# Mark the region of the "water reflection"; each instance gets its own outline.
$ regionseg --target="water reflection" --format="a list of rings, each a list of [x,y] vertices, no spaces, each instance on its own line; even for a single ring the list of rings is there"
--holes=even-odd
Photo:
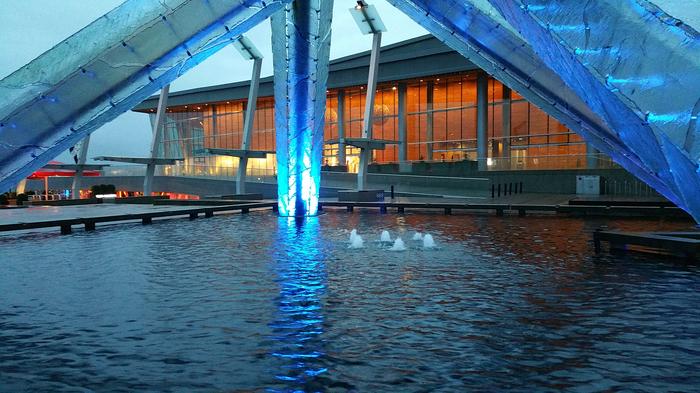
[[[319,224],[317,216],[303,219],[280,218],[276,242],[279,248],[274,255],[273,261],[280,292],[275,301],[277,305],[276,319],[269,325],[272,330],[273,348],[270,354],[278,360],[279,369],[275,370],[276,385],[272,391],[313,391],[319,389],[317,377],[328,370],[323,364],[323,321],[322,300],[326,286],[326,274],[323,251],[319,239]]]

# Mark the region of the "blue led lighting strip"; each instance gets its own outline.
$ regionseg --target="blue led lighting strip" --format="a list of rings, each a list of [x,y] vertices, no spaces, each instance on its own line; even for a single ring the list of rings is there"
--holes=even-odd
[[[320,178],[329,58],[333,1],[325,0],[298,0],[286,6],[285,11],[271,16],[274,79],[276,140],[279,214],[283,216],[312,216],[317,214],[320,185]]]

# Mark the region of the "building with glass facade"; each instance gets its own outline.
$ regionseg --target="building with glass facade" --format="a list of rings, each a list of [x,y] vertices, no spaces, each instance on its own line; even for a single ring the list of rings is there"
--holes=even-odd
[[[600,169],[616,167],[608,158],[598,153],[564,125],[493,78],[432,36],[423,36],[381,48],[379,79],[374,110],[373,138],[398,142],[373,153],[372,161],[375,165],[405,163],[476,162],[479,142],[485,144],[487,153],[485,171]],[[205,154],[204,148],[240,149],[249,81],[170,93],[160,157],[184,159],[181,164],[164,168],[164,175],[203,176],[234,176],[238,158]],[[323,162],[326,169],[356,172],[359,159],[358,149],[331,141],[341,141],[346,137],[360,137],[365,100],[369,58],[369,51],[331,61],[328,84],[325,135]],[[274,103],[272,77],[261,79],[251,149],[275,151]],[[274,155],[268,155],[266,159],[250,159],[249,174],[256,176],[273,176],[276,172]],[[482,105],[487,106],[486,141],[477,139],[477,108]],[[155,116],[157,99],[152,97],[133,109]],[[487,101],[478,102],[480,88],[487,89]]]

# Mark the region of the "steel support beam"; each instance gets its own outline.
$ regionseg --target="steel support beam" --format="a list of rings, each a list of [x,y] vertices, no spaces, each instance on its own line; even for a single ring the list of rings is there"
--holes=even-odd
[[[317,214],[320,183],[324,126],[333,4],[333,0],[297,0],[285,7],[284,12],[274,14],[271,19],[274,75],[275,114],[278,183],[278,211],[281,216],[308,216]]]
[[[379,58],[381,46],[381,32],[373,33],[372,47],[370,58],[369,71],[366,98],[366,103],[364,113],[363,121],[362,138],[372,139],[372,132],[374,113],[374,104],[376,95],[376,91],[379,63]],[[361,148],[358,172],[358,191],[366,190],[367,186],[367,178],[368,166],[372,157],[372,149]]]
[[[244,122],[244,129],[241,149],[245,151],[250,150],[252,135],[252,131],[254,120],[258,95],[260,77],[262,62],[262,58],[254,58],[253,68],[247,104]],[[249,156],[241,156],[239,160],[236,179],[236,194],[245,194],[246,174]]]
[[[166,85],[162,89],[160,93],[155,120],[153,126],[150,153],[150,158],[154,159],[157,158],[158,153],[158,149],[163,140],[163,125],[165,121],[169,89],[170,85]],[[143,193],[144,196],[151,196],[156,165],[155,162],[148,162],[146,169],[146,173],[144,178]]]

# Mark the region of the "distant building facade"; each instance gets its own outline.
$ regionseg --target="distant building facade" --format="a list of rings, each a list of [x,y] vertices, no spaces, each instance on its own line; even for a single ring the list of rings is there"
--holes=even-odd
[[[373,164],[472,161],[477,161],[478,128],[477,107],[487,106],[487,170],[541,170],[610,168],[615,166],[610,160],[587,145],[581,137],[455,52],[431,36],[424,36],[384,47],[381,52],[378,90],[374,110],[373,138],[398,141],[382,151],[374,151]],[[249,81],[171,93],[159,156],[170,158],[184,158],[182,164],[164,168],[164,174],[191,176],[233,176],[237,166],[237,158],[205,154],[200,151],[205,148],[240,149]],[[359,137],[361,133],[369,59],[369,51],[332,61],[330,66],[324,139],[329,142],[347,137]],[[255,117],[251,149],[275,151],[274,102],[271,77],[262,79]],[[337,143],[325,143],[323,153],[323,165],[355,172],[359,161],[359,149]],[[267,159],[250,159],[249,174],[256,176],[272,176],[277,172],[275,155],[269,155]],[[133,109],[154,116],[157,100],[152,98]],[[486,102],[478,102],[478,78],[487,78]]]

